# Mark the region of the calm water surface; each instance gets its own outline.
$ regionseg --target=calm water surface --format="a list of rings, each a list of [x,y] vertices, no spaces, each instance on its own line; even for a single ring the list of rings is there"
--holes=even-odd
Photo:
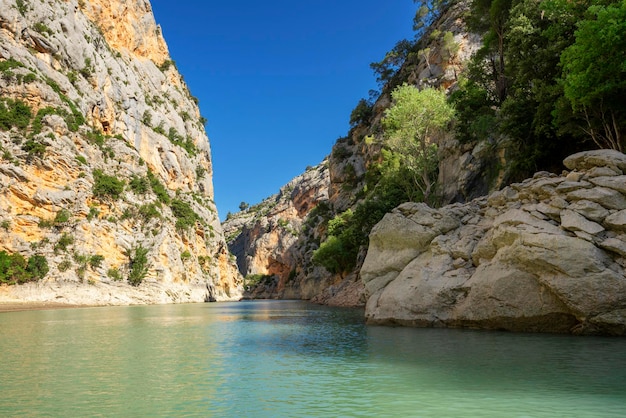
[[[456,330],[367,327],[363,323],[361,310],[329,308],[293,301],[258,301],[233,303],[98,308],[4,313],[0,314],[0,417],[168,416],[233,417],[626,417],[626,339],[579,337]]]

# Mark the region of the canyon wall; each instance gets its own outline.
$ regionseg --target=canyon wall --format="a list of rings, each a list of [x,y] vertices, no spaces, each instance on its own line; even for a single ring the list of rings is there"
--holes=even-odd
[[[0,10],[0,104],[7,116],[0,129],[0,251],[29,257],[36,255],[46,258],[49,270],[43,279],[16,286],[2,286],[0,296],[5,299],[94,304],[158,303],[240,299],[243,281],[227,248],[213,199],[211,151],[197,103],[171,59],[148,0],[16,2],[3,0]]]
[[[262,210],[255,208],[253,217],[249,210],[235,214],[224,223],[230,249],[237,257],[242,273],[248,275],[269,275],[275,277],[259,287],[252,286],[251,297],[296,297],[334,305],[361,305],[365,303],[363,286],[359,276],[359,268],[364,259],[366,247],[361,248],[357,256],[356,269],[342,274],[332,274],[312,261],[313,253],[327,237],[328,221],[347,210],[354,210],[363,200],[368,188],[373,189],[376,185],[368,184],[368,173],[376,172],[376,165],[381,161],[382,137],[381,119],[391,103],[391,90],[400,83],[406,82],[422,86],[433,86],[450,90],[454,89],[464,64],[480,45],[480,37],[467,31],[463,17],[468,8],[468,2],[458,2],[445,11],[432,27],[438,29],[439,36],[432,36],[433,31],[426,33],[422,47],[429,49],[428,61],[414,52],[398,72],[398,76],[385,85],[375,103],[371,103],[371,115],[359,120],[353,120],[348,134],[335,143],[328,158],[323,162],[327,172],[321,184],[325,190],[319,204],[309,205],[306,211],[300,211],[290,231],[286,231],[275,219],[273,210],[265,219]],[[448,201],[464,199],[483,194],[490,188],[497,188],[500,184],[493,184],[483,175],[494,146],[461,146],[450,137],[441,145],[440,182],[444,200]],[[449,31],[457,48],[453,55],[443,52],[443,35]],[[302,182],[301,190],[310,187],[305,173],[291,182]],[[280,264],[284,273],[276,274],[274,260],[278,258],[284,260]],[[293,279],[286,285],[285,277],[290,271]],[[265,257],[270,247],[273,257]],[[316,184],[311,190],[320,190],[320,185]],[[272,197],[259,206],[276,199]],[[284,245],[285,239],[293,244]]]
[[[279,193],[266,199],[260,203],[230,216],[223,224],[224,231],[230,251],[236,256],[240,272],[248,278],[244,297],[251,298],[311,299],[333,283],[324,269],[313,265],[311,261],[312,253],[316,246],[313,242],[320,240],[321,231],[315,214],[328,211],[328,192],[329,178],[328,161],[324,161],[320,165],[309,168],[280,189]]]

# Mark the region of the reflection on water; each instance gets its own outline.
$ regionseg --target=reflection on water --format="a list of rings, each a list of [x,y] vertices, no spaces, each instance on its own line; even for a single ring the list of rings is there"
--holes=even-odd
[[[537,417],[568,416],[621,416],[626,410],[626,340],[622,339],[454,330],[365,327],[361,310],[331,308],[291,301],[257,301],[236,303],[122,307],[8,313],[0,314],[0,392],[0,416],[214,416],[253,417],[342,416],[357,417],[528,416]]]

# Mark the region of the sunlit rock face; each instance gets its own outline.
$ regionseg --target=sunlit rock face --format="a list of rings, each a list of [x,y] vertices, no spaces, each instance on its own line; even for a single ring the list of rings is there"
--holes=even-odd
[[[433,210],[424,204],[406,203],[386,216],[372,231],[369,249],[361,273],[368,297],[366,316],[369,323],[443,327],[465,327],[531,331],[566,332],[589,334],[595,333],[625,335],[626,329],[626,156],[616,151],[603,150],[579,153],[567,158],[563,163],[570,171],[561,176],[539,172],[533,178],[465,204],[456,204]]]
[[[30,111],[27,126],[3,126],[0,130],[0,252],[45,256],[51,269],[39,283],[2,289],[5,298],[98,304],[157,303],[240,299],[243,281],[226,246],[213,199],[211,152],[197,103],[173,64],[148,1],[76,1],[16,2],[3,0],[0,12],[0,96],[6,109],[12,99],[26,104]],[[138,287],[127,284],[138,247],[147,251],[143,280]],[[112,179],[124,183],[120,194],[110,190]],[[103,256],[102,261],[90,263],[94,256]]]
[[[237,258],[239,268],[244,277],[265,276],[259,286],[253,286],[250,280],[246,286],[251,292],[246,293],[245,297],[260,298],[284,298],[311,299],[334,282],[322,268],[312,265],[311,258],[315,246],[309,245],[309,241],[321,235],[316,222],[307,222],[312,212],[328,205],[328,194],[329,178],[328,161],[310,168],[304,173],[283,186],[278,194],[270,197],[260,203],[228,217],[222,226],[230,249]]]
[[[230,248],[237,257],[242,273],[275,275],[275,280],[256,288],[251,297],[292,297],[310,299],[320,303],[340,305],[364,305],[363,285],[358,274],[365,252],[365,247],[360,253],[354,270],[344,276],[332,274],[311,262],[313,252],[324,239],[328,220],[349,209],[354,209],[362,199],[368,171],[373,170],[380,161],[382,138],[381,120],[391,103],[391,85],[383,86],[380,96],[373,105],[371,117],[352,126],[348,134],[337,141],[323,164],[326,168],[324,211],[297,214],[307,226],[306,230],[297,231],[297,238],[284,233],[284,228],[275,221],[273,211],[266,219],[258,209],[253,215],[250,211],[239,212],[225,223],[225,228],[242,234],[238,236],[227,233]],[[430,51],[429,60],[407,60],[398,73],[398,77],[404,81],[423,87],[429,86],[451,90],[455,88],[460,73],[467,60],[481,45],[481,37],[468,32],[463,17],[468,9],[469,2],[461,1],[447,9],[433,25],[442,36],[430,36],[432,32],[427,32],[425,41]],[[439,184],[445,199],[452,200],[462,197],[484,194],[489,186],[482,176],[486,163],[481,158],[493,148],[483,146],[474,151],[469,147],[464,147],[447,137],[441,146],[440,180]],[[448,32],[452,35],[457,48],[454,54],[444,52],[442,35]],[[293,280],[284,281],[285,272],[291,272]],[[310,205],[309,212],[318,206]],[[276,257],[276,252],[284,255]]]

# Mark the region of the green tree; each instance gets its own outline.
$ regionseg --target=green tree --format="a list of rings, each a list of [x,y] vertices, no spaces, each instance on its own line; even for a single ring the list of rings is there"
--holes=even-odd
[[[29,275],[31,280],[39,280],[44,278],[48,272],[49,268],[47,259],[43,256],[39,255],[34,255],[29,257],[26,268],[26,270]]]
[[[605,6],[601,5],[591,6],[588,10],[588,17],[579,23],[575,35],[575,42],[561,54],[561,63],[563,67],[563,84],[565,96],[570,102],[574,111],[582,115],[586,124],[583,128],[599,147],[624,150],[624,141],[622,134],[626,125],[626,56],[626,0]]]
[[[49,270],[47,259],[43,256],[39,255],[33,255],[27,259],[19,253],[9,254],[4,251],[0,251],[0,283],[17,284],[25,283],[29,281],[37,281],[45,277]]]
[[[383,85],[391,80],[397,73],[402,65],[408,57],[410,52],[413,47],[413,43],[407,40],[402,40],[397,42],[393,49],[386,53],[385,57],[379,62],[371,63],[370,68],[374,71],[377,81],[381,85]]]
[[[445,93],[439,90],[428,88],[420,91],[414,86],[405,84],[396,88],[392,93],[393,105],[386,111],[383,123],[387,140],[386,144],[391,152],[386,158],[391,162],[385,167],[388,173],[404,171],[412,188],[407,190],[407,195],[412,198],[420,195],[424,200],[429,201],[436,178],[437,154],[437,142],[454,116],[454,110],[447,100]]]
[[[507,49],[506,37],[509,27],[508,22],[509,14],[514,0],[474,0],[471,5],[471,14],[468,20],[471,30],[483,33],[483,46],[476,55],[475,64],[478,70],[489,83],[488,88],[500,104],[504,101],[507,95],[509,83],[506,72],[507,68],[505,56]]]
[[[354,127],[362,123],[366,122],[372,117],[373,113],[373,106],[371,102],[363,98],[359,100],[359,101],[356,107],[352,111],[350,117],[350,126]]]
[[[444,11],[453,3],[453,0],[414,0],[413,2],[418,5],[413,21],[413,30],[416,31],[416,36],[418,37],[422,35],[425,28],[431,25],[441,14]]]
[[[129,258],[129,271],[128,282],[133,286],[139,286],[149,271],[148,256],[149,250],[141,246],[125,251],[126,256]]]

